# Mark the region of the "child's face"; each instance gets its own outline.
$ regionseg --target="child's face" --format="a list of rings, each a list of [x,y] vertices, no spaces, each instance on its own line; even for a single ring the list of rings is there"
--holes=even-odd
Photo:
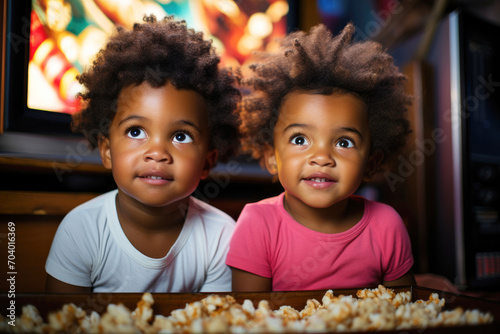
[[[204,98],[193,90],[179,90],[170,84],[155,89],[145,82],[140,85],[128,87],[122,90],[118,100],[117,111],[109,130],[109,138],[101,140],[99,146],[104,166],[112,169],[112,173],[121,195],[127,196],[149,206],[159,207],[174,203],[187,197],[195,190],[200,180],[208,175],[210,168],[215,162],[218,153],[209,150],[209,134],[207,108]]]
[[[325,95],[302,92],[291,92],[283,102],[278,121],[274,129],[274,148],[269,148],[265,154],[267,167],[270,172],[278,175],[285,192],[285,197],[288,204],[294,201],[316,208],[327,208],[347,198],[355,192],[361,183],[370,154],[370,136],[366,106],[362,100],[350,94],[339,94]]]

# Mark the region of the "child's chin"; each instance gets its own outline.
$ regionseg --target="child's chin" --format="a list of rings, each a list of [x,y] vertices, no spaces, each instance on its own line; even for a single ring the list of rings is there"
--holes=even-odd
[[[305,199],[307,200],[302,200],[303,203],[312,208],[321,209],[325,209],[330,207],[336,203],[335,201],[330,201],[322,199],[319,200],[315,199]]]
[[[326,198],[326,196],[321,196],[319,197],[309,198],[303,201],[304,203],[312,208],[321,209],[325,209],[329,208],[342,201],[343,200],[334,199],[330,198]]]
[[[155,208],[163,208],[168,206],[177,205],[179,206],[183,205],[184,201],[182,201],[186,198],[180,199],[170,199],[168,198],[164,199],[156,197],[147,198],[141,197],[135,199],[137,200],[137,201],[144,205],[148,207]],[[184,204],[185,207],[188,204]]]

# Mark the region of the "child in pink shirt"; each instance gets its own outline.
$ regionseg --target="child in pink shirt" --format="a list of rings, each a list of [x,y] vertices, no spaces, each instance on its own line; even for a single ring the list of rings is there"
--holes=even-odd
[[[226,262],[233,269],[232,287],[234,291],[278,291],[370,287],[380,284],[391,286],[416,284],[411,270],[413,263],[410,239],[401,217],[392,207],[354,195],[361,183],[383,169],[400,152],[410,131],[405,111],[411,99],[404,91],[404,77],[395,66],[391,57],[375,42],[352,43],[354,29],[351,23],[335,38],[324,25],[315,26],[309,34],[295,31],[282,41],[283,53],[270,54],[259,64],[251,66],[254,75],[246,80],[246,84],[253,88],[254,93],[246,98],[241,115],[242,146],[264,165],[270,173],[277,176],[285,191],[281,195],[245,206],[238,220]]]

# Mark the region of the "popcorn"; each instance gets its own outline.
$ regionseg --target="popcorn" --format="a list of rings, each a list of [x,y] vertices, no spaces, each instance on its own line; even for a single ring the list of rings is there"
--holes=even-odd
[[[152,305],[154,304],[154,300],[151,294],[152,293],[144,293],[142,296],[141,301],[137,303],[137,308],[132,313],[132,317],[137,320],[136,321],[144,323],[144,322],[148,322],[152,319],[153,315]]]
[[[131,318],[133,319],[135,327],[142,333],[145,332],[150,325],[150,321],[152,320],[153,316],[153,312],[152,305],[154,304],[154,300],[151,293],[144,293],[142,296],[141,301],[139,301],[135,310],[131,314]]]
[[[301,317],[301,313],[289,306],[281,306],[279,310],[275,312],[276,315],[284,319],[284,320],[288,320],[292,321],[299,320]]]
[[[109,304],[106,313],[102,316],[98,326],[99,332],[108,333],[140,333],[140,331],[135,325],[134,320],[130,311],[124,305],[120,304],[117,305],[113,304]]]
[[[248,315],[253,317],[255,314],[255,308],[253,304],[250,300],[247,299],[243,301],[242,307],[243,309]]]
[[[22,307],[22,314],[21,318],[17,323],[21,332],[34,332],[38,328],[48,327],[43,324],[43,320],[38,311],[33,305],[27,305]],[[0,326],[2,328],[2,332],[7,331],[10,326],[4,327],[6,326]]]
[[[81,333],[246,333],[273,332],[314,332],[337,331],[343,332],[385,330],[401,330],[444,326],[473,325],[485,324],[493,322],[493,315],[475,310],[465,310],[461,307],[451,310],[443,310],[446,301],[434,292],[427,300],[411,301],[410,291],[397,293],[381,285],[374,289],[358,290],[356,296],[335,296],[332,290],[327,290],[320,302],[315,299],[309,299],[301,311],[285,305],[276,310],[272,309],[267,300],[258,301],[257,307],[248,299],[239,304],[232,296],[209,295],[201,300],[186,304],[184,308],[172,311],[168,316],[153,313],[154,298],[150,293],[144,293],[135,310],[131,311],[121,304],[109,304],[104,314],[100,315],[94,311],[89,314],[73,304],[66,304],[59,311],[50,313],[45,324],[36,307],[30,305],[24,306],[22,315],[17,321],[16,327],[8,326],[6,318],[0,315],[0,329],[4,332],[32,332],[51,333],[58,332]]]
[[[91,316],[88,316],[84,317],[80,323],[81,332],[86,333],[97,333],[99,329],[100,316],[97,312],[93,311],[92,311],[90,315]]]
[[[318,301],[314,299],[309,299],[311,300],[307,300],[305,308],[301,311],[300,310],[300,314],[301,318],[306,318],[304,317],[310,316],[315,313],[319,308],[320,310],[321,305]]]
[[[49,314],[48,318],[49,322],[49,327],[59,332],[67,332],[72,331],[73,328],[79,328],[81,322],[86,316],[86,312],[72,303],[64,305],[60,311],[53,313]],[[23,310],[23,318],[24,316],[24,308]]]

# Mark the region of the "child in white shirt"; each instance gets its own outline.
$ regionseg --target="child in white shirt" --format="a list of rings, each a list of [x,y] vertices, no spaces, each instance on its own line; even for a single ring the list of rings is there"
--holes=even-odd
[[[83,110],[74,117],[74,130],[84,132],[92,147],[98,147],[104,166],[111,170],[118,189],[98,197],[76,208],[65,217],[56,233],[46,265],[48,292],[170,292],[231,291],[231,270],[224,264],[235,220],[219,210],[190,196],[198,185],[200,180],[206,178],[217,160],[225,160],[237,151],[237,119],[233,113],[240,99],[240,93],[234,86],[236,78],[230,71],[218,69],[219,57],[208,40],[204,40],[201,32],[196,32],[170,17],[160,21],[151,15],[144,24],[136,24],[131,31],[119,28],[88,70],[79,79],[86,89],[81,95],[84,105]]]

